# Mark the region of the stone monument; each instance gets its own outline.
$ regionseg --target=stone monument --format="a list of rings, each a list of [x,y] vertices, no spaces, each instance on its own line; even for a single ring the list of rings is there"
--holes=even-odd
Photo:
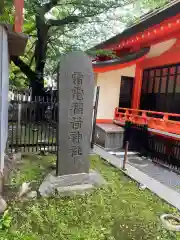
[[[94,186],[103,184],[105,182],[101,176],[97,172],[89,171],[89,157],[92,128],[93,107],[94,91],[94,76],[91,59],[84,53],[79,51],[68,54],[61,59],[58,77],[58,94],[59,98],[58,101],[59,105],[58,122],[58,146],[57,169],[56,176],[52,174],[49,174],[41,185],[39,190],[41,195],[48,196],[57,190],[62,195],[70,195],[74,193],[80,193],[88,190],[94,188]]]

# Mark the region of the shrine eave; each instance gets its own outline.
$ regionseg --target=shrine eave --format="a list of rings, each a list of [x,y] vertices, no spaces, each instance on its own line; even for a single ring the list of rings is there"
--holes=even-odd
[[[131,47],[135,45],[142,44],[153,41],[156,38],[161,38],[165,35],[169,35],[175,33],[180,27],[180,2],[178,1],[173,1],[173,3],[170,3],[167,8],[159,10],[154,12],[148,17],[144,21],[144,19],[139,23],[125,30],[121,33],[100,44],[95,46],[90,50],[105,49],[120,49],[128,47]],[[152,31],[147,31],[150,30]]]

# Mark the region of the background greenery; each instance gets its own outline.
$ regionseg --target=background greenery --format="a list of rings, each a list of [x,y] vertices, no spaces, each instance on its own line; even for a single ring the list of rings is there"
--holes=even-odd
[[[115,35],[120,32],[125,28],[138,21],[139,17],[144,14],[153,9],[161,6],[168,2],[167,0],[61,0],[25,0],[24,18],[25,18],[23,30],[29,37],[25,55],[21,58],[15,57],[11,57],[11,73],[10,77],[12,86],[18,88],[18,89],[30,86],[33,88],[33,94],[41,96],[44,83],[50,80],[56,79],[56,68],[61,56],[69,51],[79,49],[86,50],[103,41]],[[14,10],[12,4],[12,0],[5,0],[5,6],[3,15],[0,16],[0,21],[13,24],[14,20]]]

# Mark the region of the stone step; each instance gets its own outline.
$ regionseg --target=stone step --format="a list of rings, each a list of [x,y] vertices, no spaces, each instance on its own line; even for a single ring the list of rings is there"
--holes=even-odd
[[[117,150],[123,148],[124,130],[123,128],[114,124],[97,124],[95,130],[95,143],[100,146],[104,148],[106,150],[112,151]]]
[[[92,191],[94,187],[92,184],[80,184],[82,185],[77,185],[62,187],[57,188],[57,192],[61,195],[59,196],[68,196],[79,195],[83,195],[88,192]]]

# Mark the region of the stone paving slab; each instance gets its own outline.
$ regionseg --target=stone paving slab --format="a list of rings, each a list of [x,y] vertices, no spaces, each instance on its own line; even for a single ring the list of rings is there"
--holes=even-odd
[[[131,152],[128,152],[128,163],[146,174],[150,177],[153,178],[169,187],[176,191],[180,193],[180,175],[166,168],[152,162],[151,159],[145,157],[141,157],[136,154],[138,153],[131,154]],[[124,151],[117,152],[113,151],[115,152],[109,152],[109,153],[114,155],[119,158],[121,162],[123,161],[124,153]]]
[[[179,184],[180,182],[180,177],[176,174],[153,164],[148,162],[148,166],[147,168],[147,164],[142,164],[141,169],[140,166],[137,162],[135,167],[134,164],[135,163],[131,163],[131,159],[126,165],[126,170],[124,173],[136,181],[144,185],[150,190],[162,199],[163,199],[170,204],[180,210],[180,190],[177,188],[172,188],[172,187],[174,183]],[[122,171],[122,168],[123,158],[119,158],[116,156],[110,154],[103,149],[95,145],[94,149],[95,153],[108,162]],[[172,182],[168,186],[167,182]],[[146,172],[144,171],[145,167],[146,165]],[[154,174],[152,174],[153,172],[154,170]],[[164,180],[167,179],[167,181]],[[151,170],[151,175],[150,173]]]
[[[141,160],[141,164],[137,164],[133,162],[134,160],[140,158],[138,157],[130,157],[129,156],[128,161],[130,165],[135,167],[141,171],[146,174],[150,177],[155,179],[161,183],[169,187],[179,193],[180,193],[180,176],[174,172],[159,165],[152,162],[151,160],[147,159],[143,159]]]

